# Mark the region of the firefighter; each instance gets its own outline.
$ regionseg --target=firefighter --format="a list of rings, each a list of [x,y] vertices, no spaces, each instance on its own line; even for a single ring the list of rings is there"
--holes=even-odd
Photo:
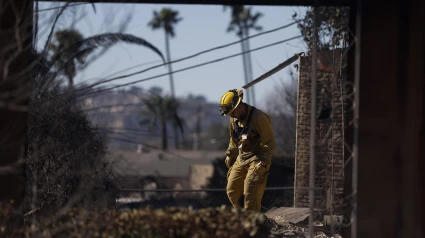
[[[219,108],[222,116],[230,115],[230,121],[229,125],[230,133],[230,140],[226,155],[225,163],[228,168],[227,179],[227,195],[234,208],[240,208],[239,199],[243,196],[244,198],[243,205],[245,209],[260,212],[261,208],[261,200],[263,196],[271,163],[272,156],[275,146],[275,141],[271,125],[271,119],[266,113],[246,103],[242,102],[243,96],[243,91],[238,89],[233,89],[223,94],[220,100]]]

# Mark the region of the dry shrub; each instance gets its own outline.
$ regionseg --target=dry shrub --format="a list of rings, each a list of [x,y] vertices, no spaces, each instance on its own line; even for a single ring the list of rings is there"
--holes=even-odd
[[[242,210],[238,210],[224,206],[219,208],[209,208],[197,210],[182,208],[149,209],[149,208],[130,209],[122,211],[116,210],[89,211],[81,208],[75,208],[70,210],[65,214],[59,218],[53,217],[46,217],[38,222],[30,224],[20,230],[21,237],[144,237],[148,238],[161,237],[215,237],[219,238],[223,237],[268,237],[271,228],[266,218],[263,214]]]
[[[35,83],[29,114],[29,125],[28,138],[29,144],[26,162],[26,180],[25,213],[41,207],[37,213],[53,213],[65,206],[83,206],[87,208],[94,208],[110,206],[114,203],[116,188],[110,166],[105,157],[107,150],[105,136],[101,129],[94,125],[78,104],[75,95],[67,93],[66,89],[45,82],[47,78],[38,78]]]

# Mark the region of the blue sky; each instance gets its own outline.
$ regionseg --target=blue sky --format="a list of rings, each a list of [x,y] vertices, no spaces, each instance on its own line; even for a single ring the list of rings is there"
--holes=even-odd
[[[60,19],[56,29],[65,29],[71,25],[75,15],[78,20],[75,26],[85,37],[106,32],[120,32],[122,23],[131,15],[131,19],[126,26],[124,33],[129,33],[145,39],[155,45],[165,54],[165,39],[164,32],[160,30],[153,31],[146,25],[152,17],[154,10],[159,10],[164,7],[169,7],[179,11],[183,20],[175,27],[176,37],[171,39],[170,45],[172,61],[201,51],[238,40],[236,33],[226,33],[226,29],[230,20],[230,8],[223,12],[223,6],[203,5],[187,5],[141,4],[104,4],[97,3],[95,14],[90,4],[71,7]],[[190,93],[197,95],[203,95],[211,102],[217,102],[222,94],[231,88],[241,88],[244,84],[242,57],[238,56],[233,58],[186,71],[174,74],[175,89],[177,97],[185,97]],[[130,67],[146,63],[152,63],[116,74],[117,75],[138,71],[161,62],[159,56],[146,48],[122,43],[113,47],[100,58],[93,62],[84,71],[79,72],[75,80],[76,84],[83,82],[94,82],[100,79],[105,79],[109,76]],[[305,45],[300,38],[251,53],[254,78],[273,68],[296,53],[305,52]],[[305,7],[253,6],[254,12],[259,11],[265,15],[257,22],[262,26],[264,31],[279,27],[292,22],[292,14],[296,11],[299,15],[305,12]],[[192,59],[177,63],[172,65],[174,71],[179,69],[241,52],[241,47],[239,43],[229,47],[211,52]],[[275,88],[278,80],[285,80],[289,78],[288,70],[284,69],[273,76],[255,85],[256,101],[256,106],[263,107],[267,97]],[[282,30],[250,39],[250,45],[252,49],[299,35],[299,30],[294,25]],[[170,93],[169,76],[164,76],[134,85],[147,89],[154,86],[162,87],[166,93]],[[112,85],[126,83],[160,74],[167,73],[167,67],[161,67],[142,74],[111,82]],[[42,30],[49,25],[40,23],[39,45],[43,45],[47,34]],[[44,22],[46,18],[56,12],[53,10],[40,12],[40,22]],[[40,3],[39,9],[44,9],[55,6],[59,3]]]

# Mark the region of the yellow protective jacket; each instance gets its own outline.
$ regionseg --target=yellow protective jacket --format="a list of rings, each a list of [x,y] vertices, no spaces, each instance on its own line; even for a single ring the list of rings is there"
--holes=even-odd
[[[270,162],[275,146],[275,141],[273,132],[271,126],[271,119],[266,113],[256,108],[253,112],[252,117],[248,126],[249,130],[248,135],[249,133],[251,147],[252,149],[248,152],[243,152],[238,149],[238,141],[233,138],[234,128],[234,121],[238,119],[230,117],[229,130],[230,128],[230,140],[227,152],[226,153],[233,161],[237,158],[241,164],[249,163],[250,161],[258,159],[265,162]],[[242,120],[236,123],[241,127],[246,127],[246,123],[249,115],[253,107],[247,104],[248,108],[247,116]]]

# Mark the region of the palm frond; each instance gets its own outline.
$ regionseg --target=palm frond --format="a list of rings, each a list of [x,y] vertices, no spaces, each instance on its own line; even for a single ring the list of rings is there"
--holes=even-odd
[[[226,30],[227,33],[234,31],[240,38],[243,34],[243,29],[247,28],[247,30],[249,29],[253,29],[258,31],[262,31],[262,27],[257,25],[256,24],[259,18],[263,16],[264,15],[260,12],[256,12],[255,14],[252,14],[252,7],[246,8],[243,6],[245,5],[224,5],[224,11],[226,8],[226,6],[230,6],[231,8],[231,20]]]
[[[263,27],[262,29],[262,26],[254,26],[253,29],[257,31],[262,31]]]
[[[234,31],[234,26],[233,25],[229,25],[227,29],[226,28],[226,32],[230,32]]]
[[[154,10],[153,13],[154,16],[152,20],[148,22],[148,26],[152,28],[154,30],[158,29],[162,27],[162,22],[159,15],[157,11]]]
[[[100,46],[105,45],[111,45],[116,44],[116,43],[121,41],[122,42],[133,44],[141,45],[146,47],[152,50],[160,56],[165,64],[165,60],[160,50],[149,42],[139,37],[133,36],[135,35],[120,33],[103,33],[105,34],[101,34],[89,37],[78,43],[81,47],[82,48],[92,48],[94,49]]]
[[[143,102],[146,106],[148,111],[152,113],[153,114],[155,114],[157,111],[156,104],[155,106],[156,103],[148,99],[144,99],[142,100]]]
[[[150,22],[148,23],[148,27],[149,26],[154,30],[161,28],[165,30],[166,34],[168,34],[172,37],[176,36],[175,35],[174,26],[175,25],[183,19],[182,17],[178,17],[179,13],[178,11],[175,11],[170,8],[162,8],[160,12],[159,13],[155,11],[154,12],[154,16]]]
[[[91,2],[92,3],[90,3],[92,7],[95,14],[97,13],[96,10],[95,4]]]
[[[252,16],[250,20],[252,21],[253,25],[256,23],[259,18],[263,16],[264,15],[260,12],[258,12],[253,16]]]
[[[145,119],[141,119],[139,123],[141,125],[146,125],[151,123],[151,120],[147,118],[143,118]]]
[[[78,52],[74,55],[74,57],[80,64],[84,64],[85,63],[85,59],[88,55],[94,51],[94,49],[92,48],[87,48],[85,49],[84,49]]]

